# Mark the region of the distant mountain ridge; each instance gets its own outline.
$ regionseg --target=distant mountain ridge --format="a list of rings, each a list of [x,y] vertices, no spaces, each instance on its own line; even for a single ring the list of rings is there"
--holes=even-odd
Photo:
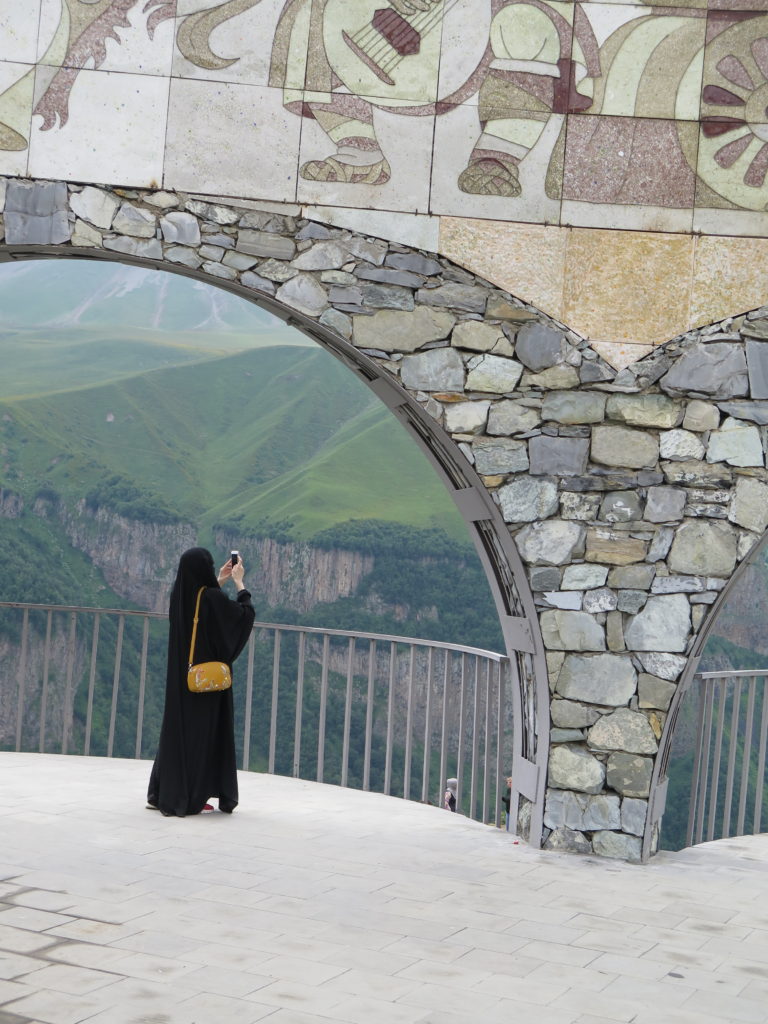
[[[48,260],[41,269],[41,261],[21,261],[0,266],[0,330],[84,327],[117,327],[122,333],[134,329],[168,332],[183,331],[273,333],[280,323],[255,305],[223,289],[166,272],[126,266],[101,260]],[[298,332],[290,332],[305,345]],[[283,336],[282,343],[291,343]]]

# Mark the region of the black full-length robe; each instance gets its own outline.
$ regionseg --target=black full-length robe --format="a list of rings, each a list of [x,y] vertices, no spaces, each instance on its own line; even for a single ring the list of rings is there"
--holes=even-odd
[[[152,769],[148,790],[148,803],[168,815],[184,816],[199,813],[210,798],[217,797],[221,811],[232,812],[238,802],[232,690],[193,694],[186,685],[195,603],[200,586],[206,588],[202,594],[193,662],[220,661],[231,666],[248,641],[255,615],[248,591],[241,591],[233,601],[219,587],[211,554],[203,548],[194,548],[182,554],[170,601],[168,650],[165,705],[157,755]]]

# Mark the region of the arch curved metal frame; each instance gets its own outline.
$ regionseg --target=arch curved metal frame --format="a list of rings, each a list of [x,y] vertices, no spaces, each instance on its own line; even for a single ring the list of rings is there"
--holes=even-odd
[[[257,305],[316,342],[353,372],[388,408],[430,461],[462,516],[484,568],[499,617],[510,666],[513,713],[512,764],[508,766],[512,781],[509,822],[525,821],[525,839],[536,848],[541,845],[549,746],[549,692],[546,659],[533,597],[523,564],[501,513],[477,473],[448,433],[429,416],[413,396],[378,364],[331,329],[259,291],[182,265],[63,243],[59,245],[0,244],[0,262],[63,258],[118,263],[177,274],[215,286]]]
[[[724,606],[744,575],[768,546],[768,531],[766,531],[749,553],[739,564],[728,582],[712,605],[709,613],[699,629],[687,658],[687,662],[672,699],[651,777],[648,812],[642,847],[642,862],[647,862],[655,851],[653,847],[656,829],[660,823],[665,810],[669,778],[667,772],[680,714],[694,678],[707,641]]]

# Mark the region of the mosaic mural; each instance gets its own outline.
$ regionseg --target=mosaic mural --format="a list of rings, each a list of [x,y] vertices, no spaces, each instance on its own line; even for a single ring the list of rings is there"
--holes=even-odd
[[[56,173],[77,177],[79,162],[119,131],[120,153],[95,158],[107,181],[114,161],[123,157],[135,185],[157,183],[180,187],[215,179],[218,190],[279,200],[551,223],[674,231],[709,230],[754,234],[768,203],[768,1],[760,0],[679,0],[675,5],[561,2],[557,0],[229,0],[206,8],[193,0],[24,0],[0,16],[0,173]],[[752,212],[749,231],[734,230],[734,212]],[[81,151],[79,156],[53,137],[69,133]],[[268,161],[277,170],[266,183],[258,174]]]
[[[768,247],[768,0],[679,0],[673,5],[620,1],[575,3],[564,0],[118,0],[16,0],[0,5],[0,178],[24,177],[156,189],[290,206],[315,220],[443,254],[548,313],[590,339],[612,365],[621,369],[678,333],[768,303],[768,286],[762,268]]]

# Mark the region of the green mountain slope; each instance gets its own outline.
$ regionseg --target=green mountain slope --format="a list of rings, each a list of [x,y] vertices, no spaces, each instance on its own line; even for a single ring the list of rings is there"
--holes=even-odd
[[[1,482],[30,497],[43,486],[70,501],[84,498],[136,518],[161,519],[175,516],[196,522],[203,531],[224,522],[250,533],[290,523],[292,536],[305,538],[345,520],[372,518],[421,527],[439,524],[451,537],[466,538],[464,526],[431,467],[397,422],[349,372],[321,349],[278,347],[250,351],[152,371],[112,382],[43,396],[0,401],[0,433],[4,452]]]

